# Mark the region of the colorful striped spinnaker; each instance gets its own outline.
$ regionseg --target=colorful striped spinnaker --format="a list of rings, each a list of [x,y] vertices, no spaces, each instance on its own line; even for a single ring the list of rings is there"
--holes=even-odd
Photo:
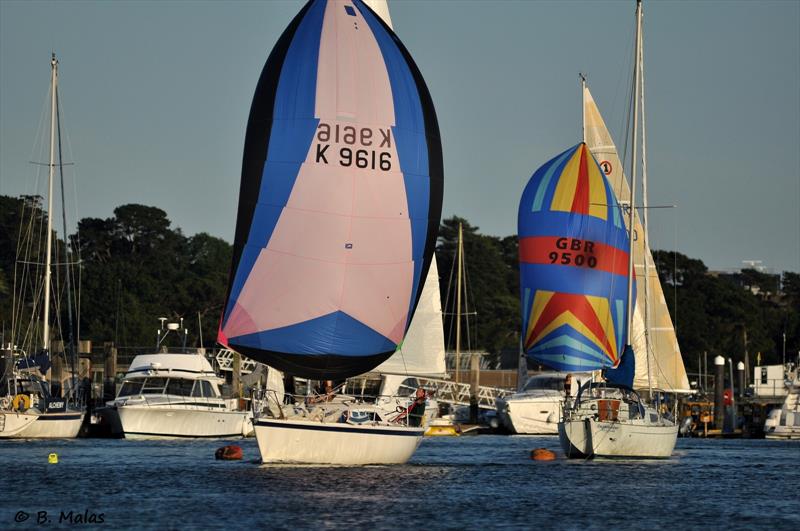
[[[338,379],[369,371],[393,354],[405,335],[420,296],[434,251],[442,205],[443,167],[438,125],[431,99],[418,67],[390,27],[360,0],[310,0],[289,25],[270,54],[256,88],[246,134],[237,223],[228,293],[217,340],[251,358],[296,376],[324,379]]]
[[[526,186],[520,203],[518,221],[523,349],[530,358],[555,370],[570,371],[587,371],[617,366],[627,341],[627,285],[629,240],[621,209],[601,169],[585,145],[581,143],[556,156],[536,171]]]

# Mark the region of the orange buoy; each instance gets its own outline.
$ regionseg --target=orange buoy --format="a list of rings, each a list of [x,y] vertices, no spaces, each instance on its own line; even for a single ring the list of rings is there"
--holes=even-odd
[[[215,453],[215,458],[218,460],[241,460],[243,457],[243,452],[241,447],[236,445],[228,445],[217,449]]]
[[[539,461],[550,461],[556,459],[556,455],[553,451],[542,448],[538,448],[531,451],[531,459]]]

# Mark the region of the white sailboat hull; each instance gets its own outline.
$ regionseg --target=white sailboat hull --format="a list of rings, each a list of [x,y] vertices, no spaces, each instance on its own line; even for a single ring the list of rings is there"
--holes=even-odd
[[[592,457],[655,458],[667,458],[671,456],[677,440],[678,426],[671,423],[660,425],[649,424],[645,421],[601,421],[587,416],[587,418],[564,421],[558,424],[559,437],[562,448],[567,456],[583,458]]]
[[[344,465],[394,464],[405,464],[416,450],[422,439],[425,428],[379,425],[360,425],[302,420],[268,419],[256,419],[254,423],[255,433],[263,464],[280,463]]]
[[[65,411],[67,412],[49,413],[45,413],[39,416],[35,421],[20,432],[16,437],[23,438],[38,438],[47,439],[70,438],[76,438],[80,430],[83,420],[84,412],[80,411]]]
[[[513,398],[505,399],[505,407],[497,407],[500,417],[505,427],[511,431],[518,434],[555,435],[558,433],[558,425],[563,399],[557,397]]]
[[[246,436],[251,430],[250,413],[243,411],[212,411],[205,409],[185,409],[170,407],[146,407],[124,405],[116,408],[120,427],[126,439],[148,439],[166,437],[223,438]]]
[[[16,412],[5,411],[0,413],[0,438],[6,438],[18,436],[18,434],[36,421],[38,415],[34,415]]]

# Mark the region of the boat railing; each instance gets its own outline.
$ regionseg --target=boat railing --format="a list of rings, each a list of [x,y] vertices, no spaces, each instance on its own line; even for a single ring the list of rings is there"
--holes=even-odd
[[[252,389],[251,395],[254,417],[263,416],[282,419],[298,416],[322,422],[350,422],[355,423],[384,421],[402,426],[408,426],[410,421],[408,413],[414,397],[394,395],[353,395],[341,393],[344,388],[339,386],[332,394],[301,394],[283,393],[270,389]]]
[[[224,405],[225,399],[218,397],[192,396],[173,395],[164,393],[162,394],[145,394],[133,395],[125,398],[131,398],[135,397],[144,402],[147,407],[171,407],[180,406],[185,409],[201,409],[218,410],[220,403]]]

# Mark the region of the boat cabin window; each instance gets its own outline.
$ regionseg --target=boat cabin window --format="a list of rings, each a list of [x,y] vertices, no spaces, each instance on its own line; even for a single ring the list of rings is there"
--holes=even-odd
[[[203,387],[203,396],[213,398],[217,396],[218,395],[214,392],[214,388],[211,386],[211,382],[209,382],[205,380],[202,381]]]
[[[198,381],[192,396],[201,396],[196,393],[198,388],[202,387],[202,396],[207,397],[214,397],[216,396],[214,392],[210,382],[203,380],[202,381]]]
[[[420,386],[418,380],[415,378],[406,378],[400,385],[397,392],[397,396],[405,397],[414,395],[416,391]]]
[[[181,378],[170,378],[167,385],[166,394],[181,396],[191,396],[195,381]]]
[[[381,378],[353,378],[346,381],[345,394],[354,396],[374,398],[379,394],[382,381]]]
[[[143,382],[142,380],[134,380],[132,381],[124,381],[122,387],[119,392],[118,396],[121,397],[127,396],[138,395],[141,393]]]
[[[145,379],[145,381],[141,393],[144,394],[162,394],[166,385],[167,379],[162,377],[149,377]]]
[[[564,391],[564,377],[533,377],[528,380],[524,388],[524,391],[537,390],[549,390]]]

